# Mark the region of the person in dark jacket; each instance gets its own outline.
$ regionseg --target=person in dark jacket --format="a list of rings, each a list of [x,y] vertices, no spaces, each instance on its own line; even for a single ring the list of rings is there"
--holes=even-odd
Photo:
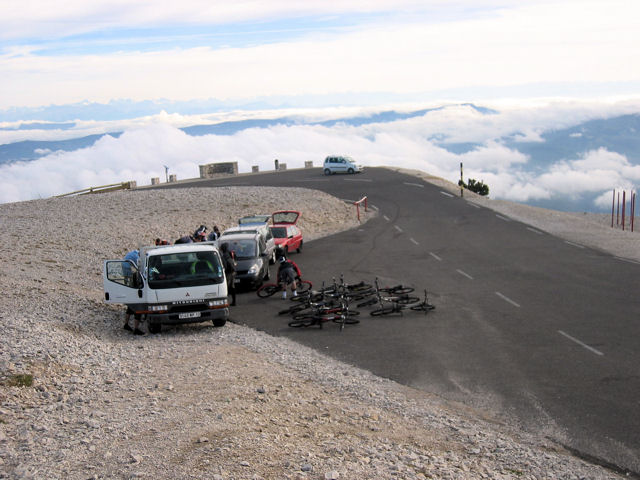
[[[220,247],[223,265],[224,266],[227,283],[228,294],[230,294],[232,298],[231,306],[236,306],[236,291],[235,286],[236,264],[233,254],[229,251],[227,243],[223,243]]]

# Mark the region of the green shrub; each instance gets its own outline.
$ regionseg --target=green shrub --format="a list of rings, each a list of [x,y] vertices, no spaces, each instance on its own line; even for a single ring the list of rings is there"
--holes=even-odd
[[[468,183],[466,185],[461,179],[458,183],[458,185],[469,190],[482,196],[487,196],[489,193],[489,186],[484,183],[480,180],[479,182],[474,179],[468,179]]]
[[[31,387],[33,384],[33,374],[16,374],[11,376],[4,382],[6,386],[27,387]]]

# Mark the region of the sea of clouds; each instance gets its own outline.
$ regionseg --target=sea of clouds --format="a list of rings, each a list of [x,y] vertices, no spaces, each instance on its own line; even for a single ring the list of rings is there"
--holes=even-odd
[[[104,136],[88,147],[70,151],[42,151],[39,159],[28,161],[16,161],[0,165],[0,203],[6,203],[48,197],[89,187],[134,180],[140,185],[149,185],[153,176],[165,180],[166,169],[180,180],[199,177],[199,165],[218,162],[238,162],[239,172],[248,172],[256,165],[262,171],[273,170],[275,158],[290,168],[301,168],[309,160],[319,167],[327,154],[348,154],[366,166],[395,166],[424,171],[457,183],[463,162],[465,179],[472,178],[489,184],[491,197],[532,204],[577,199],[584,211],[605,211],[611,208],[612,189],[635,190],[640,181],[640,159],[631,159],[622,154],[602,148],[578,152],[542,168],[517,149],[518,142],[542,142],[541,134],[546,131],[562,129],[593,119],[640,112],[640,102],[596,103],[558,101],[520,105],[492,105],[493,113],[487,114],[469,105],[452,105],[427,111],[424,115],[400,120],[352,125],[347,120],[329,125],[318,124],[318,120],[365,115],[374,111],[339,109],[308,111],[286,111],[287,116],[297,115],[297,124],[273,124],[265,128],[246,128],[229,135],[210,134],[195,136],[185,133],[181,127],[252,118],[275,118],[284,112],[238,112],[193,116],[163,113],[138,119],[106,122],[75,121],[72,128],[25,129],[26,123],[17,122],[0,124],[0,144],[29,140],[59,140],[106,132],[124,132],[117,137]],[[474,144],[473,148],[462,153],[448,148],[443,144]],[[507,145],[503,138],[516,139]]]

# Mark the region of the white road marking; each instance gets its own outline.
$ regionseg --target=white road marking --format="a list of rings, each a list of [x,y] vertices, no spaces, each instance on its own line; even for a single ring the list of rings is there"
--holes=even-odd
[[[527,231],[528,230],[539,235],[543,235],[543,232],[540,231],[531,227],[527,227]]]
[[[567,244],[573,246],[577,248],[583,249],[585,248],[584,246],[573,242],[567,241],[564,242]]]
[[[394,225],[394,227],[398,232],[402,233],[403,231],[398,225]]]
[[[442,258],[435,254],[436,253],[430,252],[429,253],[430,257],[431,256],[438,261],[442,261]]]
[[[640,262],[630,259],[628,259],[620,257],[615,256],[614,258],[621,261],[634,264],[640,264]]]
[[[465,272],[461,270],[458,269],[457,272],[462,275],[471,280],[473,280],[473,277]]]
[[[478,205],[470,202],[467,202],[469,206],[471,206],[477,209],[478,209],[482,208]]]
[[[597,355],[603,356],[605,354],[594,348],[575,338],[561,330],[558,330],[558,334],[559,333],[567,338],[588,350]]]
[[[388,223],[390,220],[390,218],[385,215],[383,215],[383,217]]]
[[[346,178],[343,180],[347,181],[360,182],[372,182],[372,179],[359,179]]]
[[[418,187],[423,188],[424,188],[424,186],[423,184],[411,183],[407,182],[403,182],[405,185]]]
[[[495,294],[502,299],[507,302],[513,305],[514,306],[519,308],[520,306],[518,303],[512,300],[499,292],[496,291]]]
[[[415,239],[411,238],[410,237],[410,241],[416,245],[419,245],[419,241],[418,243]]]
[[[509,219],[505,217],[500,215],[496,215],[496,217],[504,221],[509,222],[510,222],[510,219]]]
[[[446,196],[450,197],[454,197],[455,196],[447,192],[441,191],[440,193]]]

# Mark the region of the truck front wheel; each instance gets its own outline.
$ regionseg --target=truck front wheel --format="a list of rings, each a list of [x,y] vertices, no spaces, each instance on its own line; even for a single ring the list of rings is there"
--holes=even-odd
[[[148,329],[149,333],[156,334],[161,332],[161,324],[159,323],[153,323],[149,322],[148,327]]]
[[[226,319],[214,319],[213,322],[214,327],[221,327],[225,325],[226,323]]]

